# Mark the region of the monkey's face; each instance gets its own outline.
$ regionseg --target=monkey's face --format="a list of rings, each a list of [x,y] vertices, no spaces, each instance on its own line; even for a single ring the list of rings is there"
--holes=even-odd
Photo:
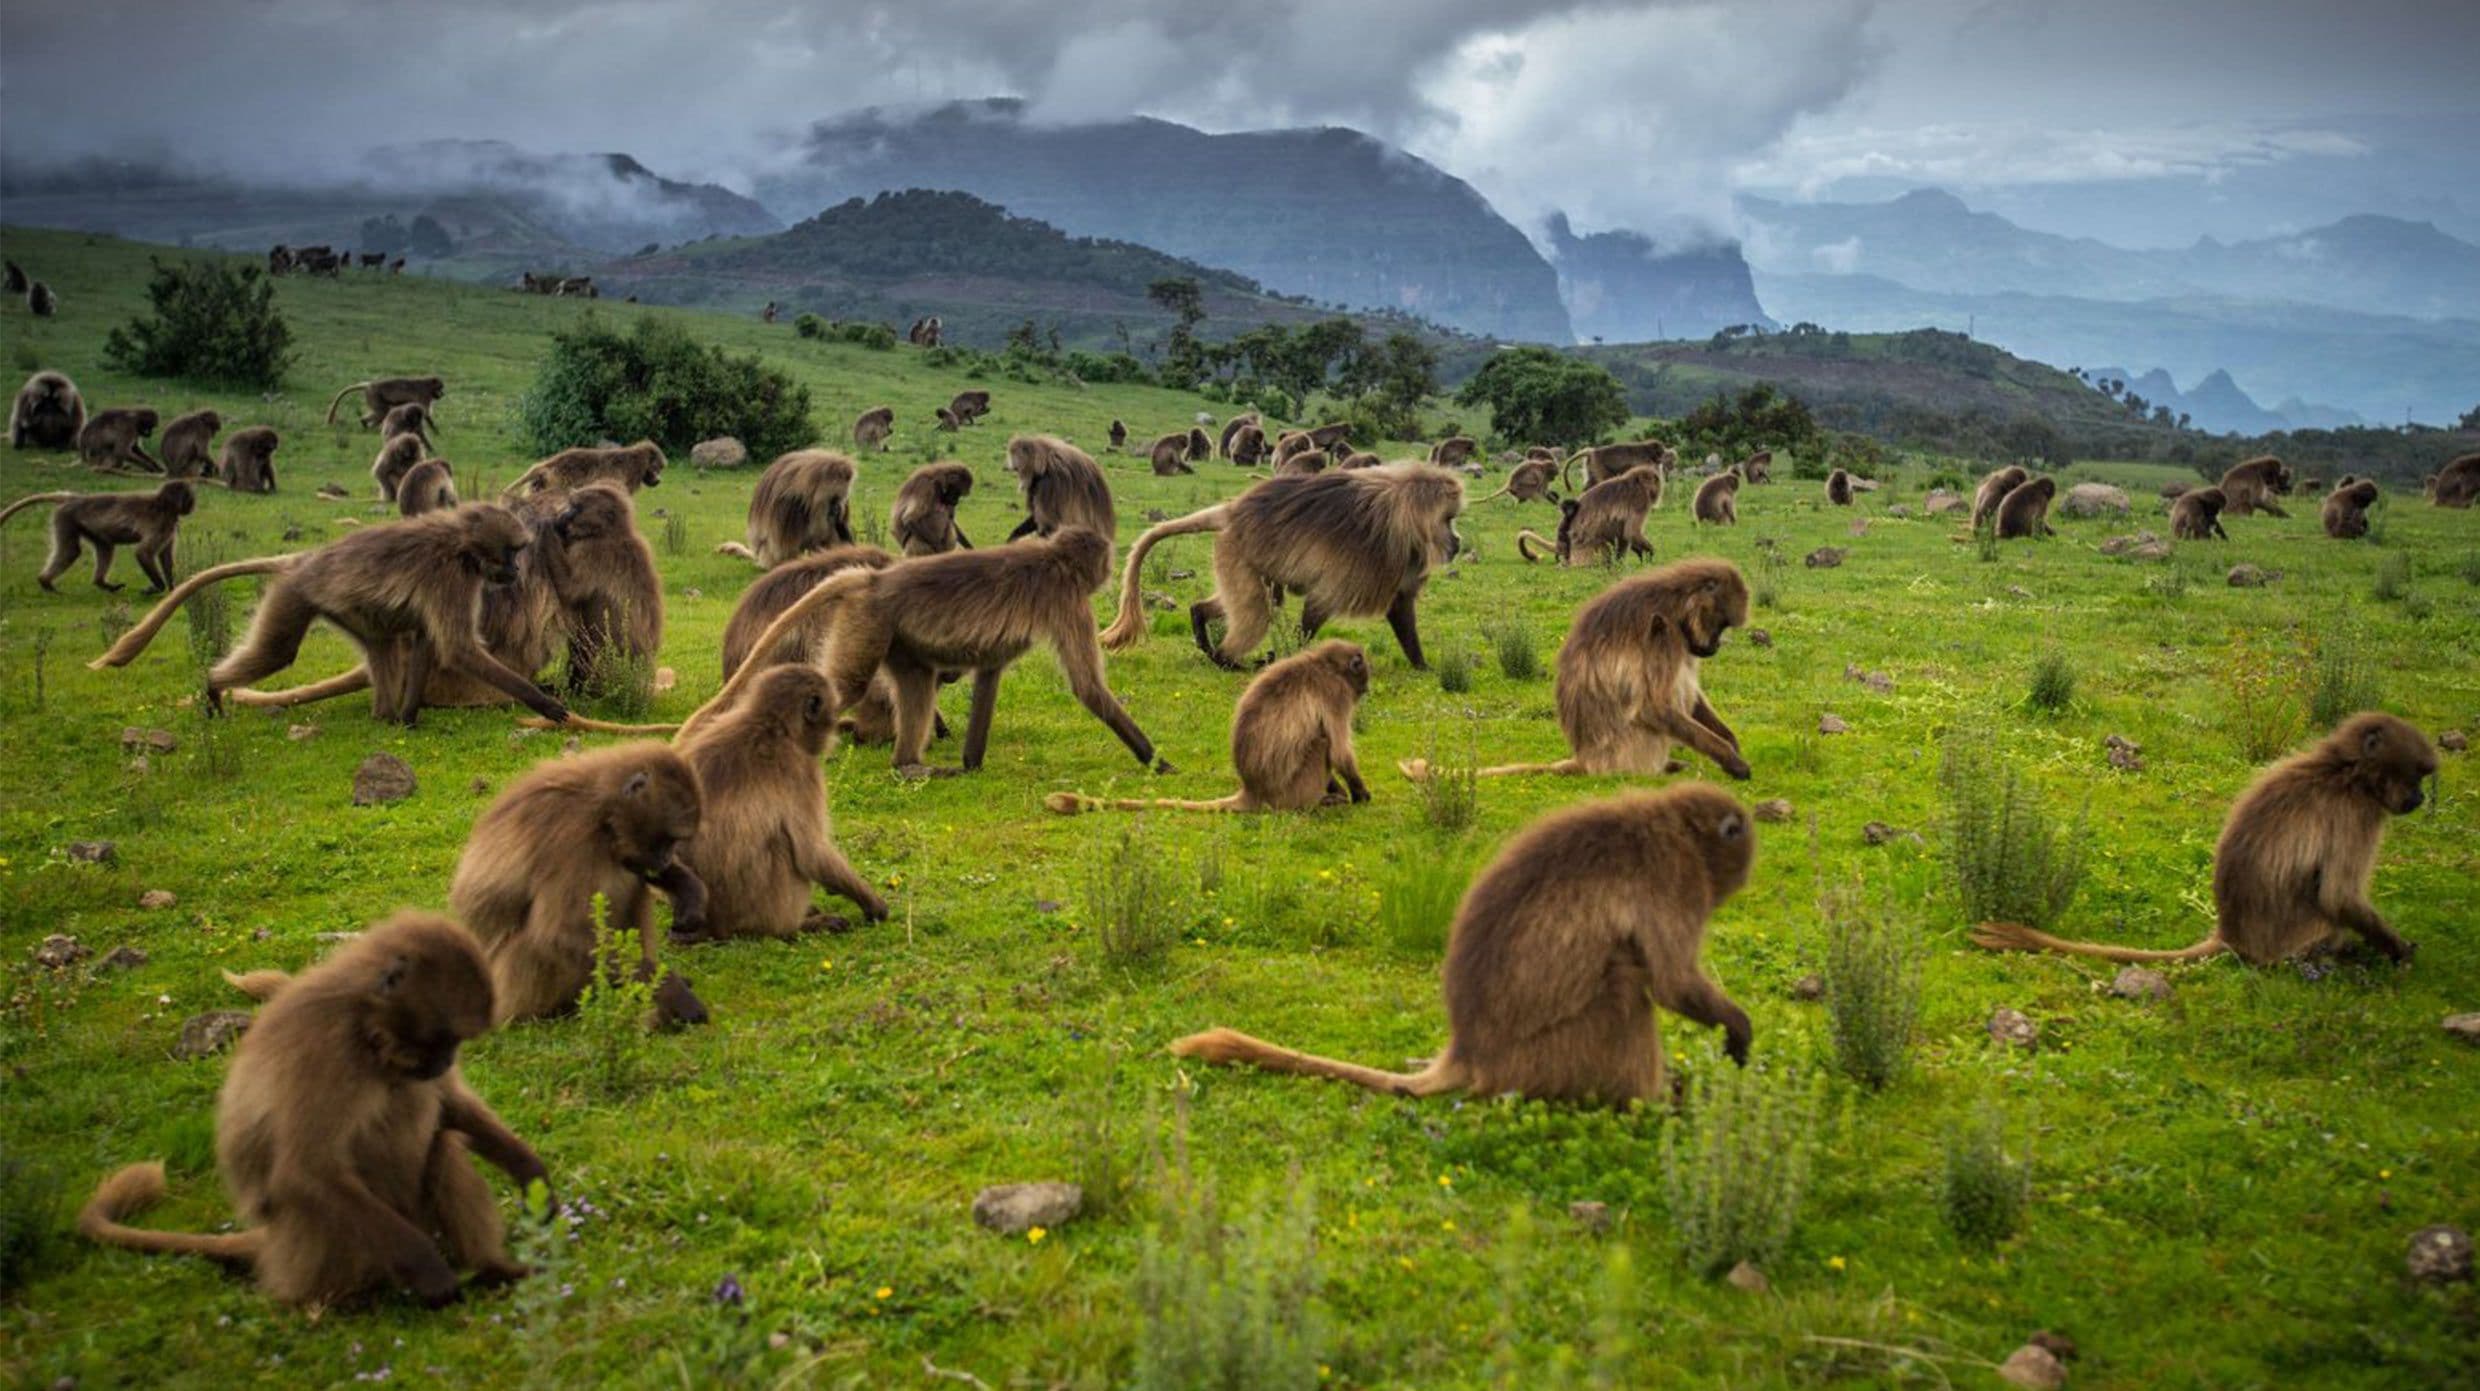
[[[403,947],[386,960],[371,998],[367,1034],[377,1060],[384,1069],[414,1080],[433,1080],[453,1069],[462,1043],[489,1030],[493,1011],[493,989],[481,956],[461,929],[443,919],[426,921],[420,930],[403,933]]]
[[[1370,668],[1365,650],[1357,644],[1338,640],[1324,644],[1326,661],[1341,675],[1357,696],[1366,696],[1370,688]]]
[[[462,558],[467,568],[491,585],[511,585],[519,580],[518,562],[530,539],[524,525],[512,514],[497,506],[477,505],[470,514],[468,537]]]
[[[135,428],[140,435],[151,435],[160,423],[158,413],[150,409],[139,409],[134,412]]]
[[[639,477],[641,486],[647,488],[657,488],[666,462],[659,449],[651,445],[646,445],[641,459]]]
[[[1692,595],[1680,618],[1682,639],[1692,654],[1701,660],[1717,656],[1729,628],[1745,625],[1748,615],[1749,595],[1744,582],[1734,573],[1726,577],[1709,578],[1701,583]]]
[[[2351,760],[2353,782],[2392,814],[2402,815],[2417,810],[2426,800],[2422,784],[2438,772],[2440,762],[2432,746],[2417,728],[2393,716],[2371,713],[2354,717],[2338,730],[2333,739]]]
[[[701,823],[701,809],[695,776],[678,756],[666,750],[650,759],[649,766],[629,774],[611,796],[603,821],[613,854],[627,870],[644,878],[657,877],[672,866],[679,847],[694,837]]]
[[[221,430],[223,422],[217,412],[210,410],[201,413],[201,419],[207,432],[211,434]]]
[[[194,489],[186,483],[175,482],[164,485],[160,492],[161,499],[171,506],[178,515],[187,516],[194,512],[196,501]]]
[[[1704,866],[1716,900],[1727,898],[1745,884],[1752,869],[1755,845],[1752,820],[1746,809],[1728,793],[1708,784],[1689,784],[1666,794],[1679,809],[1682,821],[1700,842]]]
[[[629,506],[623,493],[608,485],[595,485],[578,491],[553,521],[553,528],[563,542],[574,543],[622,534],[631,524]]]

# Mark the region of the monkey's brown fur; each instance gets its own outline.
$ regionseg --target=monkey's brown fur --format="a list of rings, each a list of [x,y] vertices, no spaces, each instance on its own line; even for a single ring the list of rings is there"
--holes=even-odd
[[[1310,476],[1323,472],[1329,467],[1330,457],[1325,451],[1311,448],[1294,451],[1287,455],[1279,455],[1274,462],[1273,471],[1276,476]]]
[[[1272,452],[1262,428],[1252,420],[1231,435],[1226,455],[1235,464],[1244,467],[1252,467],[1268,461]]]
[[[2289,514],[2272,500],[2275,495],[2289,494],[2292,484],[2292,473],[2278,457],[2267,455],[2240,462],[2226,471],[2219,485],[2227,498],[2226,513],[2232,516],[2247,516],[2259,511],[2285,519]]]
[[[1359,451],[1347,454],[1335,462],[1335,467],[1341,470],[1352,470],[1376,467],[1385,461],[1377,453],[1366,451]]]
[[[430,408],[425,402],[410,401],[390,409],[382,420],[379,429],[384,439],[407,434],[417,435],[423,438],[426,451],[430,447],[429,438],[435,427]]]
[[[91,414],[76,438],[80,460],[92,468],[116,471],[139,469],[152,473],[162,473],[162,464],[147,452],[142,442],[153,434],[160,420],[157,411],[145,408],[113,408]]]
[[[2170,519],[2174,537],[2183,540],[2227,539],[2228,535],[2219,519],[2226,504],[2225,496],[2219,487],[2204,487],[2187,491],[2171,502]]]
[[[1695,522],[1721,525],[1736,525],[1736,495],[1742,482],[1741,474],[1726,470],[1707,479],[1699,485],[1692,502],[1692,513]]]
[[[1584,465],[1584,480],[1582,487],[1587,488],[1638,467],[1648,465],[1665,470],[1677,462],[1676,452],[1659,440],[1647,440],[1582,449],[1569,456],[1561,466],[1561,482],[1574,490],[1570,471],[1578,462]]]
[[[332,400],[326,414],[326,423],[334,423],[337,410],[346,397],[359,390],[363,396],[363,412],[360,423],[365,428],[377,427],[395,407],[410,403],[424,406],[427,414],[446,393],[442,378],[434,377],[376,379],[352,384],[340,390]]]
[[[402,515],[408,517],[456,507],[459,502],[451,469],[444,459],[433,458],[421,461],[403,474],[396,487],[396,498]],[[410,440],[419,438],[408,435],[403,437]]]
[[[1528,562],[1537,559],[1530,547],[1538,544],[1557,557],[1560,564],[1572,566],[1599,562],[1624,552],[1639,558],[1651,557],[1653,550],[1643,531],[1646,514],[1659,500],[1663,485],[1661,471],[1647,464],[1593,485],[1565,512],[1556,542],[1545,540],[1529,530],[1518,531],[1518,551]]]
[[[1724,1031],[1726,1054],[1744,1065],[1754,1033],[1747,1015],[1705,970],[1701,960],[1708,920],[1747,880],[1754,854],[1752,819],[1732,796],[1712,786],[1691,784],[1570,807],[1542,817],[1508,843],[1466,892],[1451,930],[1442,982],[1450,1039],[1436,1059],[1417,1073],[1394,1073],[1294,1052],[1228,1029],[1214,1029],[1171,1044],[1178,1056],[1347,1081],[1378,1092],[1417,1097],[1455,1091],[1623,1106],[1632,1102],[1668,1103],[1670,1092],[1655,1005]]]
[[[752,492],[746,520],[746,543],[724,543],[716,553],[741,555],[768,569],[810,551],[853,543],[848,502],[858,467],[852,459],[831,450],[794,450],[776,458],[761,475]]]
[[[1157,476],[1172,476],[1193,474],[1194,470],[1187,462],[1191,437],[1186,433],[1175,432],[1159,436],[1149,447],[1147,451],[1153,473]]]
[[[705,806],[703,828],[684,850],[684,861],[708,890],[704,931],[718,939],[743,936],[790,937],[806,930],[844,925],[812,909],[813,884],[851,900],[871,922],[886,919],[889,908],[834,843],[820,760],[831,742],[837,715],[830,678],[812,666],[775,666],[759,676],[740,702],[683,742],[679,751],[695,771]]]
[[[10,442],[13,448],[67,449],[74,446],[88,419],[81,393],[65,374],[47,370],[33,373],[13,398],[9,424]]]
[[[2458,457],[2447,464],[2430,480],[2426,492],[2428,499],[2436,506],[2459,509],[2471,507],[2476,499],[2480,499],[2480,451]]]
[[[195,510],[196,496],[191,483],[170,479],[150,494],[84,494],[57,492],[32,495],[0,509],[0,523],[26,507],[47,502],[56,504],[50,524],[51,544],[49,556],[36,578],[43,589],[56,593],[55,581],[79,559],[82,546],[91,545],[95,552],[94,585],[110,593],[124,587],[108,578],[117,545],[134,545],[137,562],[150,582],[147,594],[165,593],[175,581],[175,552],[180,519]]]
[[[2047,521],[2048,511],[2057,489],[2056,480],[2050,476],[2045,475],[2032,479],[2011,490],[2000,504],[1996,517],[1997,536],[2001,539],[2018,539],[2050,536],[2056,534]]]
[[[217,470],[228,487],[235,492],[268,493],[275,490],[276,482],[272,459],[280,444],[280,437],[272,427],[252,426],[230,433],[224,440]]]
[[[615,483],[594,483],[569,493],[552,524],[561,542],[551,580],[564,612],[568,641],[568,687],[572,693],[605,690],[629,667],[650,673],[665,628],[662,588],[652,548],[639,531],[630,495]]]
[[[1746,482],[1757,485],[1770,484],[1770,466],[1772,458],[1770,450],[1761,450],[1751,455],[1735,466],[1737,471]]]
[[[1477,442],[1466,436],[1454,436],[1441,441],[1430,450],[1429,462],[1444,467],[1459,467],[1471,459],[1479,448]]]
[[[1108,445],[1111,450],[1118,451],[1125,447],[1129,434],[1125,422],[1114,417],[1110,425],[1108,433]]]
[[[728,621],[722,641],[722,675],[727,681],[753,656],[758,639],[793,602],[836,573],[855,566],[883,570],[895,558],[877,547],[849,546],[815,552],[773,568],[744,591]],[[874,675],[866,694],[854,705],[839,707],[839,724],[847,736],[863,744],[886,744],[894,738],[893,686],[883,673]],[[763,665],[802,663],[824,648],[828,626],[822,620],[785,633],[765,659]]]
[[[1044,803],[1055,813],[1162,808],[1205,811],[1305,810],[1325,805],[1366,803],[1370,797],[1358,768],[1351,733],[1352,715],[1370,686],[1366,650],[1348,641],[1328,640],[1265,667],[1244,691],[1235,711],[1231,739],[1232,760],[1242,786],[1234,794],[1212,801],[1168,799],[1103,799],[1067,792],[1049,794]]]
[[[1547,458],[1528,458],[1514,466],[1505,485],[1501,489],[1481,500],[1487,501],[1500,496],[1510,496],[1519,502],[1542,500],[1557,502],[1557,493],[1550,485],[1558,479],[1558,461]]]
[[[2200,959],[2227,950],[2252,965],[2269,965],[2321,948],[2341,948],[2362,940],[2399,963],[2409,960],[2414,948],[2394,931],[2372,905],[2370,886],[2388,815],[2406,815],[2423,805],[2422,783],[2437,772],[2440,760],[2424,735],[2408,722],[2379,712],[2363,712],[2346,719],[2323,742],[2270,766],[2234,803],[2215,848],[2213,883],[2218,925],[2204,939],[2182,950],[2156,951],[2068,941],[2012,923],[1986,923],[1973,930],[1974,941],[1990,949],[2045,950],[2125,962]]]
[[[958,426],[973,424],[990,410],[991,400],[989,391],[976,389],[957,393],[945,409]]]
[[[1851,476],[1846,470],[1838,468],[1831,471],[1825,483],[1825,494],[1828,504],[1836,506],[1851,506],[1853,501],[1853,488]]]
[[[159,444],[161,464],[168,477],[179,478],[215,475],[213,438],[223,425],[218,412],[208,409],[190,412],[176,418],[164,426]]]
[[[536,463],[507,487],[507,496],[520,496],[529,492],[574,490],[596,482],[615,482],[633,494],[641,488],[658,487],[667,461],[661,447],[649,439],[625,446],[574,448],[560,451]]]
[[[204,586],[242,575],[272,574],[243,644],[208,672],[206,697],[211,709],[220,709],[222,693],[290,667],[311,624],[324,617],[366,653],[397,648],[405,659],[373,684],[374,713],[383,720],[414,723],[430,671],[439,666],[488,683],[552,721],[566,719],[565,707],[488,652],[478,628],[485,584],[514,584],[518,557],[531,541],[523,522],[503,507],[471,503],[452,510],[363,528],[310,552],[253,559],[212,567],[177,585],[149,614],[89,666],[95,669],[123,666],[136,658],[187,598]]]
[[[384,501],[397,501],[405,476],[429,455],[423,437],[415,433],[405,433],[386,438],[377,453],[370,471]]]
[[[1217,441],[1217,456],[1227,459],[1234,458],[1234,441],[1244,428],[1259,427],[1259,442],[1262,448],[1263,436],[1260,414],[1254,410],[1235,415],[1222,426]]]
[[[956,509],[975,485],[970,467],[948,459],[918,467],[898,489],[889,512],[889,539],[907,556],[929,555],[972,546],[955,520]]]
[[[1198,646],[1219,664],[1234,669],[1255,651],[1270,625],[1272,592],[1282,588],[1302,595],[1301,633],[1312,638],[1329,618],[1385,615],[1412,667],[1425,670],[1417,623],[1416,599],[1431,570],[1453,558],[1462,546],[1453,526],[1465,502],[1461,481],[1452,473],[1424,463],[1400,463],[1364,470],[1266,478],[1227,502],[1158,524],[1140,536],[1126,559],[1118,614],[1101,639],[1112,651],[1130,647],[1144,636],[1145,618],[1139,590],[1144,557],[1164,538],[1219,531],[1213,554],[1216,593],[1191,608],[1191,629]],[[1209,641],[1208,624],[1228,617],[1221,643]]]
[[[36,280],[31,282],[26,294],[26,302],[29,312],[36,318],[49,318],[57,315],[58,299],[55,293],[44,281]]]
[[[2011,491],[2023,484],[2031,476],[2027,470],[2019,466],[2006,466],[1985,476],[1976,489],[1970,519],[1972,529],[1976,532],[1993,521],[2000,505]]]
[[[1214,447],[1213,437],[1207,435],[1202,426],[1192,426],[1187,434],[1187,461],[1192,462],[1201,462],[1213,457]]]
[[[963,750],[964,771],[980,767],[1003,672],[1038,640],[1048,642],[1075,697],[1118,736],[1142,764],[1155,764],[1153,745],[1111,694],[1093,624],[1090,594],[1110,577],[1111,549],[1107,540],[1088,528],[1071,525],[1053,534],[996,547],[899,561],[882,569],[851,568],[821,583],[786,609],[753,644],[753,651],[774,651],[787,635],[825,618],[829,631],[817,664],[833,678],[838,708],[860,698],[881,668],[894,686],[896,719],[894,765],[919,771],[934,715],[933,699],[941,672],[970,670],[974,675],[972,713]],[[744,666],[682,728],[684,742],[706,722],[733,706],[761,667],[755,661]]]
[[[881,406],[863,413],[857,417],[852,428],[852,437],[857,450],[866,451],[877,449],[883,451],[888,447],[885,442],[892,433],[895,418],[893,407]]]
[[[1011,541],[1032,534],[1048,536],[1070,526],[1092,530],[1110,544],[1116,537],[1116,511],[1105,477],[1091,457],[1058,437],[1021,434],[1010,439],[1007,450],[1007,468],[1017,476],[1028,516],[1008,535]]]
[[[243,1230],[215,1235],[152,1231],[125,1225],[166,1190],[161,1163],[132,1164],[104,1178],[78,1217],[79,1230],[91,1240],[148,1253],[200,1255],[250,1269],[266,1295],[290,1305],[333,1304],[401,1286],[434,1308],[459,1298],[459,1270],[471,1271],[476,1287],[506,1283],[529,1273],[505,1251],[500,1215],[488,1186],[466,1157],[469,1149],[505,1171],[521,1190],[549,1175],[542,1162],[463,1081],[455,1065],[459,1045],[486,1032],[494,1019],[491,980],[472,935],[444,917],[407,911],[373,926],[298,977],[258,972],[247,983],[270,997],[238,1044],[217,1104],[217,1164]]]
[[[2364,537],[2370,528],[2366,510],[2377,502],[2381,494],[2380,486],[2372,480],[2347,479],[2325,498],[2321,506],[2321,521],[2327,536],[2339,539],[2353,539]]]
[[[554,1015],[571,1010],[594,973],[596,896],[604,900],[606,931],[638,940],[637,980],[656,980],[655,1019],[665,1023],[702,1023],[707,1015],[684,976],[659,968],[653,906],[658,891],[672,902],[677,932],[697,933],[705,899],[704,885],[677,854],[701,829],[701,793],[691,766],[675,750],[657,743],[638,743],[545,761],[510,785],[473,825],[448,892],[452,908],[481,941],[488,959],[500,1022]]]

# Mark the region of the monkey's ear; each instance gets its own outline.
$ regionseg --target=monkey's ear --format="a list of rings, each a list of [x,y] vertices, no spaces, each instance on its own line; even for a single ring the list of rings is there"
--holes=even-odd
[[[814,722],[822,718],[825,712],[825,698],[819,694],[813,693],[805,699],[804,714],[806,719]]]
[[[1745,821],[1737,812],[1726,814],[1717,827],[1717,835],[1725,842],[1736,842],[1746,834],[1747,828]]]
[[[381,973],[377,983],[377,993],[381,995],[390,994],[401,983],[408,968],[408,963],[405,957],[399,956],[392,959]]]
[[[623,796],[633,798],[643,795],[650,785],[650,775],[642,770],[633,774],[624,782],[621,792]]]
[[[1702,581],[1699,587],[1699,593],[1708,595],[1718,592],[1720,586],[1718,578],[1709,577]]]
[[[2364,757],[2373,757],[2379,752],[2384,743],[2385,731],[2381,728],[2373,726],[2364,732],[2360,748]]]

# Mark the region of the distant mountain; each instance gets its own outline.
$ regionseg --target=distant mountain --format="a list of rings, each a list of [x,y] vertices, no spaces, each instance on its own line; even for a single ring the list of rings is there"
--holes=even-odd
[[[1358,308],[1395,309],[1478,334],[1564,344],[1573,338],[1555,274],[1537,249],[1466,183],[1367,135],[1339,127],[1212,134],[1153,118],[1056,126],[1028,120],[1018,100],[952,102],[924,111],[867,110],[819,122],[805,132],[796,163],[760,179],[757,197],[781,217],[796,218],[851,197],[905,188],[959,189],[1075,235],[1116,238],[1245,275],[1274,290]]]
[[[2263,408],[2238,386],[2228,372],[2217,369],[2183,392],[2168,372],[2156,367],[2138,376],[2120,368],[2106,368],[2085,373],[2089,381],[2125,381],[2127,391],[2141,397],[2150,406],[2166,406],[2176,415],[2186,415],[2195,428],[2213,433],[2251,435],[2310,425],[2360,424],[2365,422],[2347,412],[2329,411],[2326,415],[2340,419],[2313,420],[2288,416],[2280,411]],[[2300,406],[2303,416],[2316,408]]]
[[[1749,268],[1736,244],[1720,243],[1665,252],[1642,234],[1621,230],[1575,235],[1564,214],[1553,214],[1547,228],[1562,295],[1577,333],[1597,341],[1630,342],[1706,337],[1731,325],[1773,326],[1757,300]]]

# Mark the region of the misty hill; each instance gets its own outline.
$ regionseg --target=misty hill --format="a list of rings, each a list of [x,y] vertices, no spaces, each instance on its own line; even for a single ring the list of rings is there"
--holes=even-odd
[[[1621,342],[1704,337],[1733,324],[1773,325],[1758,302],[1749,268],[1736,244],[1722,243],[1664,251],[1642,234],[1624,230],[1575,235],[1564,214],[1553,214],[1548,228],[1561,290],[1577,333],[1593,340]]]
[[[2247,394],[2226,371],[2215,370],[2187,390],[2179,388],[2171,374],[2157,367],[2140,374],[2113,367],[2083,372],[2088,382],[2119,381],[2149,404],[2163,405],[2191,420],[2195,428],[2214,433],[2252,436],[2292,428],[2328,428],[2366,423],[2353,413],[2310,405],[2293,398],[2286,400],[2287,408],[2262,406]]]
[[[801,216],[842,199],[901,188],[956,188],[1074,234],[1130,241],[1203,264],[1229,268],[1276,290],[1352,307],[1399,310],[1470,332],[1562,344],[1573,338],[1555,273],[1531,243],[1466,183],[1366,135],[1339,127],[1212,134],[1147,118],[1069,126],[1031,124],[1013,99],[950,103],[924,113],[860,112],[817,123],[805,135],[800,166],[761,179],[758,198],[781,216]]]

